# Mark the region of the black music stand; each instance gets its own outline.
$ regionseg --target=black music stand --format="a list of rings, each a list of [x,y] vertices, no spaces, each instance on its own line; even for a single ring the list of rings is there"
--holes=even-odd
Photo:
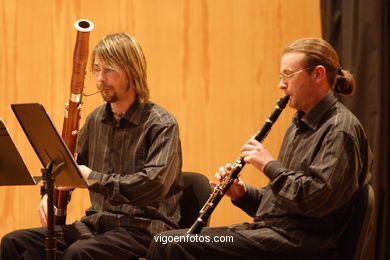
[[[0,117],[0,182],[0,186],[23,185],[34,185],[38,184],[42,177],[35,177],[31,175],[26,166],[24,162],[5,125],[2,119]]]
[[[39,158],[42,164],[46,168],[42,169],[43,179],[45,182],[46,192],[48,196],[48,229],[46,239],[46,245],[47,259],[56,259],[56,235],[54,231],[54,204],[53,199],[54,185],[59,186],[68,186],[80,188],[87,188],[89,183],[83,178],[73,157],[63,140],[58,133],[52,121],[42,105],[38,103],[25,103],[23,104],[12,104],[11,107],[31,144]]]

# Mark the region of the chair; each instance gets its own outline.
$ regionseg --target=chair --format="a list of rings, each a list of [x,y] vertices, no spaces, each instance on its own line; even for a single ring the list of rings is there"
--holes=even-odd
[[[356,202],[357,204],[354,215],[342,238],[342,240],[344,251],[343,259],[359,260],[363,259],[364,250],[368,242],[369,235],[373,229],[374,223],[374,213],[375,195],[373,189],[370,184],[366,184],[362,189],[358,195]]]
[[[181,218],[179,222],[180,228],[188,228],[192,226],[192,225],[199,215],[199,212],[205,203],[208,199],[212,191],[207,177],[199,173],[193,172],[182,172],[184,184],[182,185],[184,186],[182,198],[180,202],[179,201],[180,206]]]
[[[212,191],[207,177],[199,173],[193,172],[182,172],[183,180],[183,192],[182,197],[179,203],[180,208],[181,218],[179,222],[179,227],[182,229],[190,228],[195,221],[199,217],[199,212],[208,199]],[[143,260],[146,258],[139,258],[139,260]],[[210,218],[209,218],[206,226],[208,225]]]

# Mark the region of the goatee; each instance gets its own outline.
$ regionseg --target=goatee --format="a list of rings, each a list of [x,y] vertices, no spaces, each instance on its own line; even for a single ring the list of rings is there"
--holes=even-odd
[[[115,92],[112,87],[108,86],[104,84],[97,84],[97,88],[101,91],[101,94],[103,98],[106,102],[112,103],[118,101],[118,98]],[[112,90],[113,92],[113,94],[111,96],[110,94],[105,92],[104,89],[107,89]]]
[[[106,94],[103,92],[101,92],[103,98],[106,102],[113,103],[119,100],[118,99],[118,98],[116,94],[111,95],[107,94]]]

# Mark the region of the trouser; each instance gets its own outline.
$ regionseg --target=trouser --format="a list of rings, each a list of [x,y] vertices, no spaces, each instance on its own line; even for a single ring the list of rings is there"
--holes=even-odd
[[[152,237],[151,233],[137,229],[114,228],[102,233],[85,237],[80,235],[74,224],[73,225],[57,226],[54,228],[61,234],[57,241],[56,259],[84,259],[113,259],[117,260],[124,259],[137,259],[141,256],[145,256]],[[36,259],[42,260],[46,259],[45,248],[45,244],[46,228],[35,228],[31,229],[18,230],[10,233],[3,237],[1,243],[1,255],[0,259],[4,260],[25,259],[31,260]]]
[[[230,260],[256,260],[254,259],[268,260],[338,260],[342,259],[339,254],[335,251],[314,252],[316,249],[304,247],[302,244],[297,246],[288,245],[288,240],[284,238],[287,244],[281,244],[282,237],[279,238],[280,242],[275,242],[279,235],[271,229],[265,228],[258,229],[252,231],[264,234],[263,238],[257,237],[256,241],[245,236],[241,233],[237,232],[235,227],[206,227],[197,235],[186,235],[187,229],[175,230],[164,232],[154,237],[150,245],[148,253],[146,257],[147,260],[172,260],[176,259],[185,260],[213,260],[217,259]]]
[[[194,260],[203,259],[201,260],[216,259],[232,260],[243,259],[289,259],[288,255],[279,254],[272,252],[268,252],[262,248],[255,242],[232,230],[227,227],[204,227],[199,235],[186,236],[186,230],[175,230],[162,233],[154,237],[150,246],[147,256],[148,260],[176,259],[185,260],[183,259]]]

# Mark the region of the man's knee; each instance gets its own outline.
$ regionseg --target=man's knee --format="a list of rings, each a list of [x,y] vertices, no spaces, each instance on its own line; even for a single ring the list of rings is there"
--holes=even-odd
[[[169,255],[173,254],[179,250],[180,244],[169,238],[180,235],[185,235],[185,234],[177,230],[173,230],[175,231],[169,231],[161,233],[155,236],[150,245],[146,259],[155,260],[166,259],[170,259]]]
[[[9,233],[4,236],[3,237],[1,240],[1,244],[0,245],[2,246],[9,243],[10,240],[12,240],[10,233]]]
[[[0,259],[4,259],[7,250],[10,246],[12,243],[13,239],[11,234],[7,234],[1,239],[0,248]]]
[[[0,259],[19,259],[19,251],[22,252],[24,251],[23,240],[23,236],[24,234],[18,230],[9,233],[4,236],[1,240],[1,242],[0,247],[1,245],[0,254]]]
[[[3,251],[3,248],[6,248],[17,243],[17,241],[21,240],[21,238],[23,234],[18,230],[11,232],[5,235],[1,240],[1,247]]]
[[[78,240],[80,241],[77,241],[68,247],[63,253],[60,259],[62,260],[71,259],[94,259],[88,252],[87,247],[86,247],[83,245],[84,244],[79,242],[83,240]]]

